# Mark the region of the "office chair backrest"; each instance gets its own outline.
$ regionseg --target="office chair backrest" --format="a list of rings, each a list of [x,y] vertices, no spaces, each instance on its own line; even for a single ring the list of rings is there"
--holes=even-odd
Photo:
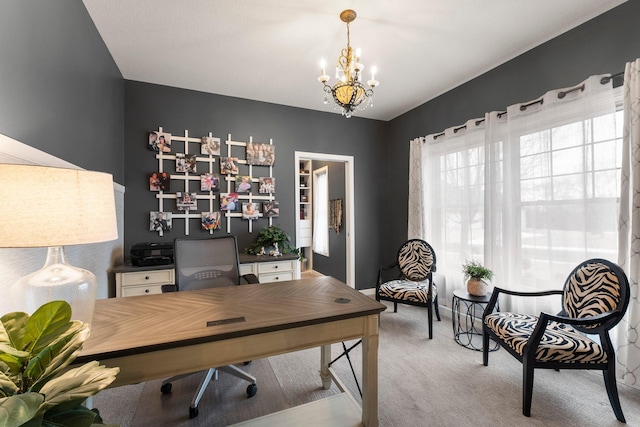
[[[179,291],[239,285],[239,266],[236,237],[233,236],[199,239],[174,239],[174,257],[176,269],[176,286]]]
[[[588,329],[578,326],[573,326],[584,333],[595,333],[600,328],[609,329],[616,325],[623,317],[629,303],[630,291],[628,280],[626,275],[618,265],[603,259],[590,259],[577,266],[568,277],[565,283],[563,297],[563,309],[570,317],[579,318],[594,316],[607,312],[618,312],[620,315],[604,324],[593,326]]]
[[[436,259],[435,253],[432,247],[425,241],[418,239],[411,239],[404,243],[399,250],[398,255],[398,265],[402,273],[408,280],[415,281],[423,281],[427,279],[431,273],[435,271]]]

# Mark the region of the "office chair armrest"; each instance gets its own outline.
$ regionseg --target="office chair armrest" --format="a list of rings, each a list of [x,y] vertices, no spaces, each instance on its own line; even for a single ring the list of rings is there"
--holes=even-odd
[[[176,285],[168,284],[166,285],[162,285],[161,287],[162,293],[175,292],[177,292],[177,287]]]
[[[252,274],[246,274],[241,276],[241,280],[241,284],[256,284],[260,283],[258,278],[256,275]],[[246,283],[242,283],[243,281]]]

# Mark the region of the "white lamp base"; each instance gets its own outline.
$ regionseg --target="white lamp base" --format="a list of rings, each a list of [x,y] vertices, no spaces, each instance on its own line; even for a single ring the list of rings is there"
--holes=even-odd
[[[72,319],[82,321],[90,324],[92,320],[97,290],[97,281],[95,275],[87,270],[71,266],[67,263],[64,248],[60,246],[48,248],[47,258],[45,264],[41,269],[18,280],[11,288],[11,294],[15,311],[23,311],[31,314],[42,305],[47,302],[55,300],[63,300],[68,302],[72,309]]]

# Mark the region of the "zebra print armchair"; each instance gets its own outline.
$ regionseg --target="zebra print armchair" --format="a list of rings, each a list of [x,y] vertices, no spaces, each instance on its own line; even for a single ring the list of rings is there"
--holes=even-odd
[[[602,370],[609,400],[618,421],[625,422],[618,395],[615,372],[615,353],[608,331],[619,323],[626,311],[630,297],[630,289],[627,277],[619,266],[603,259],[590,259],[577,266],[568,277],[562,290],[527,293],[495,288],[483,314],[483,365],[488,366],[488,351],[490,338],[497,342],[523,364],[523,415],[530,417],[534,374],[534,368],[559,369],[581,369]],[[541,312],[539,316],[525,314],[502,312],[492,313],[500,294],[516,296],[545,296],[557,294],[562,297],[562,311],[556,315]],[[598,335],[600,340],[592,340],[586,335]]]
[[[428,326],[429,340],[433,335],[433,307],[435,307],[437,321],[441,321],[438,306],[437,288],[432,279],[432,273],[436,271],[436,254],[432,247],[425,241],[418,239],[410,239],[400,247],[396,261],[389,266],[380,266],[376,288],[376,299],[379,301],[383,300],[393,302],[394,306],[394,313],[396,313],[398,303],[426,307],[428,311]]]

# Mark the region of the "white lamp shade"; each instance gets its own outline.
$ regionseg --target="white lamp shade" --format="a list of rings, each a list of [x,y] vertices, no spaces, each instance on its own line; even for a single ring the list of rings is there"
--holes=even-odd
[[[0,200],[2,204],[2,211],[0,223],[0,247],[44,247],[74,245],[109,241],[117,238],[117,228],[112,175],[104,173],[89,171],[26,165],[0,164]]]

